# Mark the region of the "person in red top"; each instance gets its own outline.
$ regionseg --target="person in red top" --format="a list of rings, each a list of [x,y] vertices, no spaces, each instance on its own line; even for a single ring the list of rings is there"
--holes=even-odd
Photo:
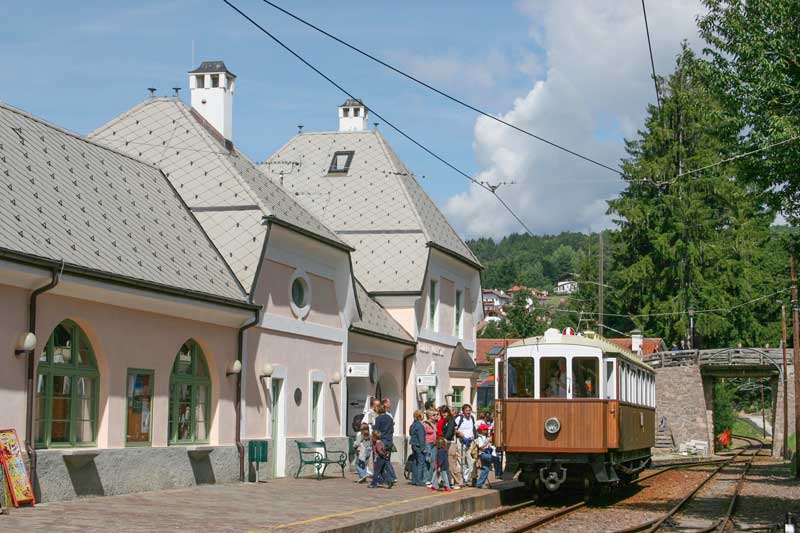
[[[439,419],[437,423],[437,432],[436,434],[437,438],[443,436],[443,427],[446,421],[447,417],[445,413],[450,411],[446,406],[440,406],[439,409]]]

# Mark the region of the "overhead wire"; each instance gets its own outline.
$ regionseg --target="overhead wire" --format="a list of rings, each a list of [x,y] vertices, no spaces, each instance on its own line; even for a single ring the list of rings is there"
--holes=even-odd
[[[526,224],[500,196],[488,186],[460,169],[410,135],[383,116],[373,108],[365,105],[367,109],[389,126],[396,132],[440,162],[472,183],[482,188],[494,196],[498,201],[517,221],[529,235],[534,235]],[[285,50],[336,88],[353,100],[359,100],[353,94],[315,66],[265,28],[228,0],[221,0],[226,4]]]
[[[476,113],[502,124],[559,150],[622,176],[623,172],[583,154],[543,137],[503,119],[439,89],[430,84],[359,48],[295,14],[268,0],[261,0],[265,3],[288,16],[365,57],[451,101],[471,110]]]
[[[653,81],[659,109],[660,110],[662,106],[660,93],[656,73],[651,40],[648,22],[645,4],[645,0],[642,0],[642,7],[645,26],[650,59],[652,72]]]

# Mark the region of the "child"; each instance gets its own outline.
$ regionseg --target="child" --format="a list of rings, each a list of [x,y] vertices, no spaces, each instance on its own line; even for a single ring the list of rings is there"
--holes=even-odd
[[[489,472],[493,464],[492,448],[488,435],[489,427],[487,424],[483,424],[478,427],[478,436],[475,442],[480,463],[480,473],[475,487],[482,488],[489,488],[488,479]]]
[[[450,486],[448,474],[449,469],[448,450],[448,443],[443,437],[439,437],[436,442],[436,460],[432,479],[431,488],[432,491],[439,491],[439,481],[440,477],[445,492],[450,492]]]
[[[357,454],[355,463],[359,478],[355,483],[363,483],[367,478],[369,474],[367,467],[367,463],[371,454],[372,448],[372,444],[370,440],[369,426],[365,423],[361,424],[360,432],[357,438],[355,447]]]
[[[375,429],[372,433],[372,448],[375,460],[374,465],[372,482],[367,486],[370,488],[376,488],[378,484],[384,482],[384,476],[389,457],[389,452],[381,439],[381,432]],[[387,483],[388,488],[391,488],[393,484],[390,482]]]

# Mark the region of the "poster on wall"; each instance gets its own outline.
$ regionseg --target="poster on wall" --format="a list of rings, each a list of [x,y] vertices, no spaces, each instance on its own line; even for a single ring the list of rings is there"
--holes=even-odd
[[[7,486],[11,496],[14,506],[17,507],[22,503],[28,503],[35,504],[35,500],[32,487],[27,472],[19,442],[18,435],[14,429],[0,429],[0,462],[2,465],[5,476]]]

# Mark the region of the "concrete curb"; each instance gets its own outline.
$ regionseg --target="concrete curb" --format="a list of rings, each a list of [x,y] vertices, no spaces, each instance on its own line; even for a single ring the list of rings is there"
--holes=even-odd
[[[400,511],[385,517],[369,518],[354,524],[350,524],[340,527],[335,527],[325,530],[337,533],[373,533],[402,532],[429,525],[446,520],[451,520],[467,514],[485,511],[517,502],[522,495],[523,487],[514,481],[513,483],[504,483],[496,489],[471,489],[469,494],[457,499],[450,499],[434,505],[430,505],[414,510]]]

